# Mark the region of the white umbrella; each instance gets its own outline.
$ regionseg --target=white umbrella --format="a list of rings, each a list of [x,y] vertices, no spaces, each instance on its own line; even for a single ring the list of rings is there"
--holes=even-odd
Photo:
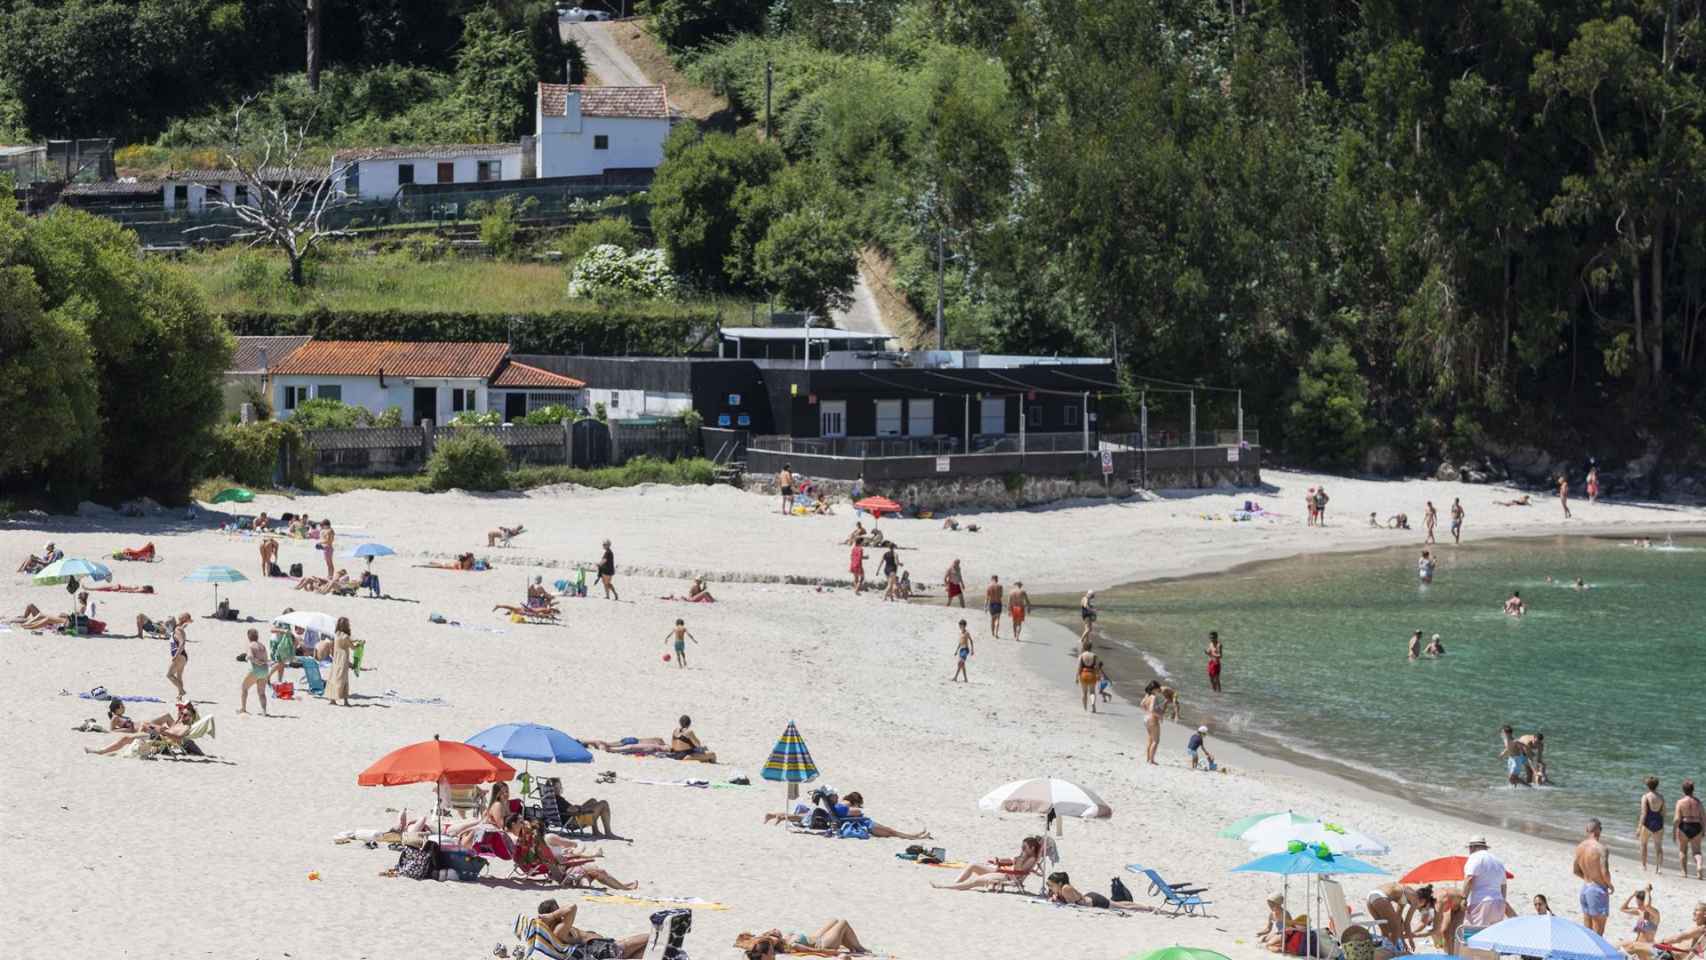
[[[310,611],[296,611],[273,618],[273,623],[303,628],[329,637],[335,634],[337,618],[325,613]]]
[[[1038,778],[1011,782],[993,790],[980,799],[979,806],[983,810],[1044,814],[1052,809],[1059,817],[1107,818],[1112,816],[1111,807],[1097,795],[1083,787],[1067,781],[1051,778]]]
[[[1318,820],[1302,823],[1294,823],[1289,816],[1281,814],[1257,823],[1243,833],[1240,838],[1248,842],[1252,853],[1284,853],[1295,843],[1324,845],[1335,854],[1347,853],[1377,855],[1385,854],[1391,851],[1389,845],[1379,838],[1331,822]]]

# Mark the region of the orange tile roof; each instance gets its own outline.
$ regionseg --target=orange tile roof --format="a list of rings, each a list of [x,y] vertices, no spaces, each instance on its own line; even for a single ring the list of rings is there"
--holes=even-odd
[[[567,100],[570,93],[580,96],[580,112],[584,116],[655,119],[666,119],[670,117],[666,89],[663,85],[640,86],[594,86],[539,83],[540,111],[547,116],[561,117],[567,115]]]
[[[508,354],[508,345],[497,342],[312,341],[300,347],[272,369],[275,375],[350,376],[376,376],[381,374],[398,377],[489,378],[498,370]]]
[[[511,360],[491,380],[489,386],[496,388],[579,389],[586,386],[585,381],[551,372],[535,366]]]

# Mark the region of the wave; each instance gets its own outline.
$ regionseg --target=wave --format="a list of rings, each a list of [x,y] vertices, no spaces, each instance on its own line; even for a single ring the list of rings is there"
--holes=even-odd
[[[1140,651],[1141,658],[1157,677],[1163,680],[1170,680],[1174,678],[1167,669],[1163,661],[1147,651]]]

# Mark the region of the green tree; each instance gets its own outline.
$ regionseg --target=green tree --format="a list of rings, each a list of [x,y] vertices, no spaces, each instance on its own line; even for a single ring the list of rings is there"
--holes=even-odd
[[[749,284],[774,294],[790,306],[809,309],[823,315],[850,304],[857,268],[858,239],[851,219],[851,201],[823,172],[804,165],[796,165],[779,174],[747,212],[741,233],[753,237]]]
[[[710,41],[736,34],[761,32],[768,6],[757,0],[644,0],[643,9],[651,15],[653,27],[658,37],[672,50],[691,50],[702,46]]]
[[[1352,467],[1361,455],[1368,428],[1366,417],[1367,401],[1363,379],[1348,346],[1340,341],[1318,348],[1310,354],[1298,376],[1296,395],[1288,410],[1291,420],[1288,436],[1292,447],[1310,460],[1333,466]]]
[[[779,146],[717,132],[701,136],[688,126],[681,126],[666,141],[664,158],[651,190],[652,226],[675,272],[715,291],[735,288],[752,275],[749,268],[753,236],[741,242],[742,207],[764,191],[785,162]]]
[[[488,138],[499,141],[514,139],[531,126],[533,103],[538,75],[527,33],[508,29],[499,15],[488,6],[465,17],[461,47],[457,56],[456,80],[458,96],[479,120],[482,131]]]

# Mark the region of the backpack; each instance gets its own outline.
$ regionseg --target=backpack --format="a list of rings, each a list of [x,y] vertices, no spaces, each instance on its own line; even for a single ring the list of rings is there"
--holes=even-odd
[[[429,841],[419,848],[406,846],[402,849],[396,869],[398,876],[419,880],[428,879],[434,875],[437,846],[436,842]]]
[[[1132,902],[1133,898],[1129,890],[1118,876],[1111,879],[1110,892],[1110,900],[1117,902]]]
[[[282,571],[275,561],[269,561],[269,568],[267,573],[268,577],[276,578],[284,575]]]

